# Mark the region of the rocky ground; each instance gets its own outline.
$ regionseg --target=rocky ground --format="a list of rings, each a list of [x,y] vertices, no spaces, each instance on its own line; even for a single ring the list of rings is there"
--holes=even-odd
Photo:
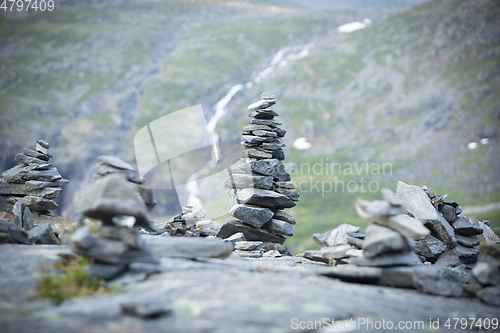
[[[408,322],[423,321],[425,326],[414,331],[429,331],[429,321],[439,320],[439,331],[451,331],[444,325],[448,318],[500,318],[500,308],[486,305],[475,299],[465,297],[451,298],[421,294],[416,291],[368,285],[353,284],[322,276],[327,266],[297,257],[251,259],[173,258],[156,246],[156,253],[161,259],[161,265],[134,264],[131,272],[113,283],[123,284],[123,292],[113,296],[85,297],[65,302],[58,306],[43,300],[29,300],[29,295],[35,291],[40,262],[50,263],[56,261],[59,253],[67,253],[71,250],[67,246],[47,245],[34,246],[2,244],[0,254],[0,277],[1,283],[0,320],[3,332],[163,332],[167,331],[214,332],[261,332],[306,331],[307,321],[339,320],[351,320],[392,321],[396,327],[400,321]],[[359,331],[369,331],[374,330],[364,325],[359,327]],[[125,309],[135,309],[135,314],[127,313]],[[156,318],[140,318],[144,316],[156,314]]]

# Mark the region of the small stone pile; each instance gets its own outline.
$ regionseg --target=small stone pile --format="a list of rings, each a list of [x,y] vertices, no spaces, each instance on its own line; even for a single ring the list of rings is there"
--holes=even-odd
[[[22,201],[25,207],[29,207],[30,211],[36,214],[50,210],[57,209],[58,205],[54,200],[62,191],[61,185],[67,185],[69,181],[61,177],[56,167],[52,166],[49,161],[53,156],[49,149],[49,143],[43,140],[38,140],[36,146],[35,151],[24,147],[21,153],[17,153],[14,160],[19,164],[14,167],[3,172],[0,181],[0,195],[6,197],[5,210],[11,212],[18,201]]]
[[[325,233],[318,233],[313,235],[313,240],[322,247],[321,250],[313,250],[305,251],[302,256],[310,260],[322,262],[329,264],[345,264],[349,263],[346,259],[353,257],[358,257],[362,255],[362,249],[365,236],[365,233],[361,232],[359,227],[348,224],[341,224],[336,228]]]
[[[417,241],[416,252],[422,260],[444,267],[453,267],[464,265],[468,269],[472,269],[477,262],[480,240],[495,242],[499,239],[489,227],[489,221],[480,222],[472,218],[461,215],[463,209],[455,202],[445,202],[446,195],[437,195],[433,189],[425,186],[421,187],[406,184],[400,181],[397,186],[397,195],[403,202],[409,215],[413,216],[420,221],[431,230],[431,234],[421,240]]]
[[[139,228],[141,227],[154,233],[163,232],[150,221],[146,205],[135,189],[123,174],[117,173],[111,173],[91,184],[82,195],[78,206],[79,212],[82,216],[100,220],[101,224],[97,235],[93,234],[91,229],[88,225],[81,226],[71,235],[69,244],[77,254],[93,258],[87,273],[109,280],[114,278],[126,270],[129,264],[137,262],[157,264],[159,261],[156,256],[139,236]]]
[[[228,199],[231,215],[237,219],[226,222],[219,232],[218,237],[225,239],[240,231],[248,241],[258,241],[282,244],[285,240],[285,236],[292,236],[295,219],[282,209],[294,207],[299,199],[299,193],[292,191],[297,188],[293,183],[282,162],[285,158],[282,148],[284,146],[283,139],[286,132],[278,126],[283,124],[275,119],[278,115],[271,107],[276,103],[274,95],[268,93],[264,93],[261,100],[249,106],[250,125],[245,127],[242,133],[242,144],[245,148],[241,159],[229,168],[230,174],[224,185],[231,189],[228,193]]]
[[[159,227],[164,229],[166,232],[162,235],[166,236],[166,234],[176,237],[215,237],[219,232],[221,227],[219,223],[210,220],[206,218],[206,211],[200,207],[188,205],[183,207],[182,213],[174,216],[167,222],[159,224]]]
[[[358,198],[356,202],[356,209],[359,215],[372,223],[366,228],[366,235],[363,244],[363,256],[352,258],[350,262],[356,265],[363,266],[389,267],[396,266],[412,266],[422,263],[414,252],[415,246],[414,238],[423,238],[431,232],[418,220],[403,214],[407,211],[402,201],[398,199],[394,193],[388,189],[382,189],[382,194],[385,200],[381,201],[378,200],[371,202]]]
[[[480,245],[481,259],[473,269],[470,278],[469,276],[470,291],[484,302],[491,305],[500,306],[500,247],[497,246],[490,242],[485,242]]]
[[[291,256],[291,254],[285,246],[279,243],[266,242],[260,241],[247,241],[243,233],[239,232],[223,240],[227,242],[233,243],[234,249],[233,254],[237,255],[243,258],[260,258],[262,257],[273,258],[285,256]]]

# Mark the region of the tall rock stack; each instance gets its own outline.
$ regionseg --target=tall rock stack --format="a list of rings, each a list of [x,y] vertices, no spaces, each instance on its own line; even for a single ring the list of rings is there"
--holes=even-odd
[[[53,200],[63,191],[60,186],[68,184],[68,180],[62,178],[57,169],[48,162],[53,156],[49,149],[49,143],[43,140],[38,140],[36,146],[35,151],[24,147],[15,157],[15,161],[19,164],[14,167],[3,172],[0,181],[0,195],[6,197],[6,205],[4,209],[8,211],[12,211],[16,202],[20,201],[33,212],[37,213],[58,208],[57,203]]]
[[[279,114],[270,108],[276,103],[274,95],[269,93],[264,93],[261,100],[248,106],[250,125],[245,127],[242,133],[242,144],[245,148],[239,161],[230,167],[230,177],[225,181],[225,186],[229,188],[228,197],[231,215],[238,219],[226,222],[219,232],[218,237],[225,238],[239,232],[243,233],[247,241],[261,241],[282,244],[285,240],[285,236],[292,236],[295,219],[282,209],[294,207],[299,199],[299,193],[295,192],[296,186],[290,182],[291,178],[286,171],[282,162],[285,158],[282,148],[284,145],[283,141],[286,131],[279,127],[282,123],[274,119]]]

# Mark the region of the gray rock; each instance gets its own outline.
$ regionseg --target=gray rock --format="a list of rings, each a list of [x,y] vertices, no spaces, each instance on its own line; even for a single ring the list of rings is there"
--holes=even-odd
[[[52,153],[46,148],[44,146],[37,142],[36,147],[35,145],[35,150],[40,153],[49,156],[51,158],[53,157]]]
[[[167,238],[163,237],[148,235],[140,235],[141,239],[149,246],[158,257],[194,258],[218,258],[227,257],[233,251],[233,244],[230,242],[225,242],[222,240],[217,238],[183,237],[171,237]]]
[[[294,225],[296,224],[295,218],[291,215],[283,211],[278,210],[273,212],[274,215],[272,217],[273,219],[282,220],[291,224]]]
[[[49,187],[56,187],[63,186],[69,184],[69,180],[61,178],[55,181],[50,182],[30,180],[25,183],[24,184],[25,187],[31,189],[29,190],[39,189],[43,189]]]
[[[56,235],[55,235],[51,226],[49,223],[44,223],[46,224],[39,225],[35,227],[28,231],[28,234],[30,238],[30,242],[33,244],[45,244],[49,245],[53,244],[58,245],[59,241]]]
[[[297,192],[292,191],[287,189],[281,188],[275,188],[274,191],[278,193],[282,194],[286,196],[292,200],[296,202],[300,201],[300,194]]]
[[[233,253],[243,258],[260,258],[263,256],[264,252],[262,249],[258,249],[260,250],[248,251],[235,250]]]
[[[500,237],[497,235],[495,233],[489,226],[482,222],[476,220],[472,218],[468,217],[467,219],[474,225],[483,229],[483,233],[479,235],[478,236],[478,240],[480,244],[486,243],[489,242],[493,243],[497,243],[500,241]]]
[[[273,137],[277,137],[277,133],[273,131],[257,130],[256,130],[251,133],[256,136],[260,136],[267,137],[265,136]]]
[[[348,238],[347,232],[356,232],[360,230],[360,228],[349,224],[342,224],[337,227],[329,232],[328,233],[326,241],[324,243],[326,246],[331,247],[346,244],[348,244],[347,238]],[[324,240],[323,236],[320,240],[316,233],[313,237],[313,240],[315,236],[321,243],[322,238]]]
[[[267,208],[263,208],[255,206],[242,204],[238,204],[233,206],[229,212],[229,214],[236,218],[241,220],[246,223],[256,228],[260,228],[273,217],[273,212]]]
[[[457,266],[463,264],[470,264],[476,262],[479,252],[477,248],[471,248],[465,247],[461,245],[457,245],[456,247],[451,249],[447,249],[439,258],[436,262],[436,266],[437,265],[444,267],[452,267]]]
[[[366,212],[370,214],[382,216],[391,216],[403,214],[407,211],[406,210],[403,205],[394,205],[386,201],[376,200],[369,203],[365,208]]]
[[[32,170],[29,166],[18,165],[3,172],[2,175],[5,181],[9,183],[23,184],[26,181],[32,180],[50,182],[56,181],[62,178],[55,167],[52,167],[47,170],[40,170],[42,171]]]
[[[317,270],[317,274],[342,280],[342,281],[360,283],[378,283],[382,276],[382,269],[377,267],[361,267],[349,265],[343,265],[341,266],[337,266],[326,268],[322,268]]]
[[[171,308],[166,305],[163,301],[156,299],[147,299],[143,300],[138,300],[130,301],[121,304],[123,313],[145,319],[157,318],[168,315],[172,312]]]
[[[279,251],[275,250],[271,250],[266,252],[262,255],[262,257],[275,258],[281,257],[282,255]]]
[[[285,159],[284,151],[280,148],[281,149],[273,150],[272,153],[272,158],[277,160],[282,161]]]
[[[274,235],[267,230],[261,228],[257,229],[253,227],[247,225],[239,221],[230,220],[224,223],[217,237],[222,238],[227,238],[232,235],[240,232],[244,234],[246,240],[251,241],[261,241],[281,244],[285,241],[285,237]]]
[[[47,161],[51,160],[49,156],[33,150],[27,148],[23,148],[22,151],[23,154],[27,156],[36,158],[42,160]]]
[[[234,244],[237,242],[242,242],[246,241],[246,239],[243,233],[239,232],[240,233],[236,233],[225,239],[222,241],[229,242],[230,242]]]
[[[325,263],[330,264],[340,259],[348,258],[347,251],[351,250],[351,246],[346,244],[342,245],[331,247],[324,247],[320,250],[312,250],[304,252],[304,257],[310,260],[321,262]]]
[[[30,209],[28,208],[30,207],[25,207],[23,211],[22,223],[22,227],[26,230],[28,231],[32,229],[34,226],[34,219]]]
[[[280,220],[274,219],[269,220],[266,224],[262,227],[270,231],[272,234],[280,236],[293,236],[293,225],[287,222]]]
[[[358,231],[356,232],[347,232],[347,235],[354,238],[361,239],[363,240],[365,238],[366,234],[364,232]]]
[[[362,249],[364,244],[364,240],[358,238],[350,237],[352,236],[347,236],[347,243],[353,245],[359,249]]]
[[[496,306],[500,306],[500,286],[496,286],[494,287],[489,287],[479,290],[476,294],[477,297],[482,301],[487,304],[493,305]]]
[[[252,135],[242,135],[241,140],[242,138],[242,142],[248,145],[259,145],[265,142],[272,142],[274,138],[270,137],[264,137]]]
[[[36,141],[38,142],[37,143],[43,147],[44,148],[49,149],[50,147],[49,143],[47,141],[40,139]]]
[[[429,235],[423,239],[416,242],[415,253],[426,258],[426,260],[431,262],[435,262],[440,255],[445,252],[447,248],[445,244],[441,241],[432,235]]]
[[[438,208],[439,211],[447,221],[451,223],[452,222],[456,219],[456,215],[457,216],[455,207],[452,206],[445,203],[442,204],[438,206]]]
[[[457,234],[464,235],[464,236],[479,235],[483,233],[483,229],[479,227],[472,224],[468,218],[464,216],[459,216],[452,222],[452,226],[455,230]]]
[[[266,92],[262,94],[261,97],[264,100],[275,100],[275,98],[274,94],[267,92]]]
[[[203,221],[200,221],[196,223],[196,229],[197,227],[200,231],[201,236],[202,235],[209,236],[216,236],[220,230],[221,226],[219,223],[213,221],[207,220]]]
[[[265,125],[248,125],[243,128],[243,132],[251,132],[259,130],[270,131],[274,130],[270,127]]]
[[[400,181],[399,180],[397,187],[396,195],[402,200],[408,212],[412,214],[417,219],[421,221],[425,226],[431,230],[433,235],[445,243],[448,247],[453,248],[457,243],[453,229],[448,222],[444,218],[435,208],[430,201],[428,195],[420,187],[406,184]]]
[[[249,112],[248,116],[251,117],[258,119],[272,119],[275,117],[279,116],[280,115],[273,110],[271,109],[258,109],[260,110],[256,110]]]
[[[28,156],[22,153],[17,153],[14,159],[14,161],[17,163],[26,165],[33,164],[37,164],[41,165],[43,164],[47,164],[47,161],[35,157],[29,156]]]
[[[286,133],[286,130],[282,129],[278,127],[274,128],[271,130],[277,133],[278,137],[284,137]]]
[[[14,205],[12,212],[14,216],[14,220],[15,224],[22,227],[22,220],[24,208],[24,204],[23,201],[19,200]]]
[[[415,243],[411,237],[404,236],[397,232],[385,227],[374,224],[370,224],[367,228],[363,248],[363,253],[366,258],[373,258],[382,254],[403,252],[412,251],[415,247]]]
[[[233,174],[225,180],[224,186],[228,188],[237,188],[241,189],[246,188],[256,188],[268,190],[272,188],[273,184],[273,177],[269,176],[265,176],[246,174]]]
[[[25,206],[29,207],[31,211],[38,211],[51,210],[59,208],[59,206],[52,200],[38,197],[34,196],[26,196],[21,199],[24,203]]]
[[[60,187],[55,187],[55,186],[39,188],[35,187],[37,183],[43,183],[52,184],[47,182],[36,182],[36,184],[32,183],[36,181],[30,181],[23,184],[18,184],[8,183],[0,179],[0,195],[15,195],[24,196],[29,195],[41,197],[48,199],[52,199],[58,196],[62,190]]]
[[[349,260],[350,263],[355,265],[362,266],[375,266],[379,267],[402,266],[411,266],[420,264],[421,262],[414,252],[405,252],[407,253],[384,254],[373,258],[359,257],[354,257]]]
[[[467,274],[468,276],[468,271],[465,265],[458,265],[460,266],[450,267],[445,267],[441,268],[441,273],[444,278],[450,281],[461,284],[466,284],[468,281]]]
[[[162,230],[154,225],[149,218],[146,205],[134,188],[122,175],[114,174],[105,177],[87,187],[82,194],[78,205],[79,213],[89,217],[99,219],[106,223],[110,223],[111,219],[116,216],[133,216],[136,220],[135,225],[160,234]]]
[[[448,195],[444,194],[431,199],[431,203],[437,208],[439,205],[443,204],[444,200],[448,197],[446,196]]]
[[[480,262],[473,268],[472,272],[477,280],[484,286],[489,286],[500,285],[500,268],[485,262]]]
[[[283,124],[282,123],[273,119],[256,119],[254,118],[249,121],[250,124],[261,125],[265,125],[274,128],[279,126]]]
[[[20,226],[19,226],[8,220],[2,219],[0,219],[0,233],[8,234],[13,242],[20,244],[29,244],[29,237],[27,232]],[[5,242],[9,239],[5,236],[3,236]]]
[[[264,151],[253,148],[247,148],[241,153],[242,157],[247,158],[267,159],[271,159],[272,158],[272,154]]]
[[[476,235],[466,236],[458,234],[456,234],[457,243],[463,246],[472,248],[478,245],[479,245],[478,236]]]
[[[463,290],[461,286],[446,279],[441,275],[440,270],[435,267],[428,266],[424,266],[413,271],[413,283],[416,289],[423,293],[435,295],[454,297],[463,296]]]
[[[261,109],[265,109],[275,104],[276,104],[276,102],[275,100],[263,99],[259,101],[252,104],[248,106],[248,111],[252,111]]]
[[[269,150],[277,150],[283,147],[285,147],[285,144],[281,143],[271,142],[264,142],[262,145],[263,148]],[[284,179],[281,181],[287,181],[291,179],[289,179]]]
[[[92,276],[96,276],[105,280],[111,280],[116,278],[126,271],[128,267],[128,264],[116,264],[104,263],[97,260],[92,260],[92,261],[87,269],[87,273]]]
[[[296,205],[295,202],[286,196],[272,191],[259,189],[243,189],[241,190],[237,190],[236,195],[237,202],[241,204],[247,204],[270,208],[273,209],[281,209],[294,207]]]
[[[262,160],[249,162],[239,165],[239,168],[244,171],[249,172],[255,173],[267,176],[274,176],[278,171],[278,169],[284,168],[282,163],[276,159],[264,159]]]
[[[255,250],[264,243],[260,241],[238,241],[240,242],[235,242],[234,245],[235,250],[246,251],[251,251]]]

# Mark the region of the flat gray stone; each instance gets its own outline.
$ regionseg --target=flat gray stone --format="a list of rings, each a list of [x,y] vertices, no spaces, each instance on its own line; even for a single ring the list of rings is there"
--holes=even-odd
[[[242,157],[247,158],[267,159],[271,159],[272,158],[272,154],[264,151],[253,148],[247,148],[241,153]]]
[[[246,251],[251,251],[255,250],[264,243],[260,241],[238,241],[240,242],[235,242],[234,245],[235,250]]]
[[[272,219],[266,223],[263,227],[264,228],[271,232],[272,234],[280,236],[293,236],[293,225],[287,222],[280,220],[274,219]]]
[[[444,267],[452,267],[457,266],[463,264],[468,264],[475,263],[477,259],[479,251],[477,248],[471,248],[465,247],[461,245],[457,245],[456,247],[451,249],[447,249],[439,258],[436,262],[436,266],[437,265]]]
[[[417,219],[421,221],[425,226],[431,230],[433,235],[445,243],[448,247],[453,248],[457,244],[454,231],[450,225],[436,209],[431,202],[428,196],[423,189],[417,186],[409,185],[399,181],[397,187],[396,195],[402,200],[408,212],[412,214]]]
[[[50,223],[46,223],[41,225],[36,226],[27,232],[30,238],[30,242],[33,244],[59,245],[59,241],[54,233]]]
[[[23,148],[22,151],[23,154],[27,156],[32,157],[43,160],[44,161],[49,161],[50,159],[50,157],[49,156],[33,150],[27,148]]]
[[[478,245],[479,245],[478,236],[476,235],[466,236],[458,234],[456,234],[457,243],[463,246],[472,248]]]
[[[291,215],[283,211],[279,210],[273,212],[273,216],[272,217],[273,219],[282,220],[291,224],[294,225],[296,224],[295,218]]]
[[[404,214],[406,211],[405,207],[401,204],[402,205],[394,205],[387,201],[376,200],[369,203],[365,208],[366,212],[369,214],[384,216],[392,216],[397,215]]]
[[[347,252],[352,249],[350,245],[344,244],[332,247],[324,247],[320,250],[313,250],[305,251],[303,255],[305,259],[306,258],[310,260],[324,263],[331,264],[340,259],[348,258]]]
[[[265,109],[277,103],[276,102],[275,100],[262,99],[262,100],[256,102],[248,106],[248,111],[252,111],[261,109]]]
[[[261,125],[265,125],[274,128],[279,126],[282,125],[282,122],[277,121],[273,119],[259,119],[251,118],[249,122],[250,124]]]
[[[35,147],[36,151],[42,154],[49,156],[51,158],[53,157],[52,153],[43,145],[37,142],[36,146]]]
[[[363,253],[366,258],[373,258],[383,254],[392,253],[405,252],[412,251],[415,247],[415,243],[412,238],[403,235],[386,227],[381,226],[374,224],[370,224],[366,230],[366,235],[363,246]]]
[[[241,136],[242,142],[243,142],[249,145],[257,145],[261,144],[265,142],[272,142],[274,138],[270,137],[264,137],[252,135],[243,135]]]
[[[445,244],[441,241],[432,235],[428,235],[427,237],[416,242],[415,253],[426,258],[427,261],[434,263],[441,254],[445,252],[447,248]]]
[[[268,126],[264,125],[247,125],[249,126],[245,126],[243,129],[244,132],[250,132],[258,130],[271,131],[272,131],[272,128]]]
[[[54,186],[48,187],[38,188],[32,183],[36,181],[27,182],[23,184],[8,183],[3,180],[0,180],[0,195],[10,195],[25,196],[29,195],[41,197],[48,199],[53,199],[57,197],[61,193],[62,189],[59,187]],[[43,183],[52,184],[47,182],[35,182],[38,183]]]
[[[3,172],[2,175],[5,181],[9,183],[23,184],[26,181],[32,180],[50,182],[56,181],[62,178],[55,167],[52,167],[47,170],[32,170],[30,167],[22,165],[18,165]]]
[[[457,234],[464,235],[464,236],[479,235],[483,233],[483,229],[479,227],[472,224],[468,218],[464,216],[458,216],[451,224]]]
[[[222,241],[229,242],[230,242],[234,244],[237,242],[242,242],[246,241],[246,239],[243,233],[239,232],[239,233],[234,234],[227,238]]]
[[[239,204],[233,206],[229,212],[229,214],[238,219],[256,228],[260,228],[273,217],[273,212],[269,209],[251,205]]]
[[[285,241],[285,237],[274,235],[267,230],[261,228],[257,229],[248,225],[244,224],[243,222],[231,220],[224,223],[217,237],[225,239],[235,234],[240,232],[244,234],[246,240],[251,241],[261,241],[281,244]]]
[[[252,134],[256,136],[269,137],[277,137],[277,133],[273,131],[257,130],[253,131],[252,130]]]
[[[59,207],[56,202],[53,201],[53,200],[42,198],[35,196],[26,196],[21,199],[25,206],[29,208],[30,208],[31,211],[40,211],[51,210],[59,208]]]
[[[282,194],[286,196],[292,200],[296,202],[299,202],[300,200],[300,196],[299,192],[297,192],[282,188],[274,188],[274,191],[278,193]]]
[[[47,161],[35,157],[29,156],[28,156],[22,153],[17,153],[14,159],[15,163],[27,165],[32,164],[47,164]]]
[[[241,189],[248,188],[256,188],[268,190],[272,188],[273,184],[273,177],[269,176],[265,176],[246,174],[233,174],[225,180],[224,186],[228,188],[237,188]]]
[[[278,171],[280,169],[284,170],[284,167],[282,163],[276,159],[264,159],[262,160],[249,162],[239,165],[240,169],[245,171],[259,174],[267,176],[274,176]]]
[[[242,204],[246,204],[255,205],[272,209],[281,209],[294,207],[296,205],[295,202],[286,196],[273,191],[258,189],[244,189],[236,191],[236,199],[238,203]]]
[[[200,231],[201,236],[202,235],[209,236],[216,236],[220,230],[221,226],[219,223],[213,221],[207,220],[203,221],[200,221],[196,223],[196,229],[197,227]]]

